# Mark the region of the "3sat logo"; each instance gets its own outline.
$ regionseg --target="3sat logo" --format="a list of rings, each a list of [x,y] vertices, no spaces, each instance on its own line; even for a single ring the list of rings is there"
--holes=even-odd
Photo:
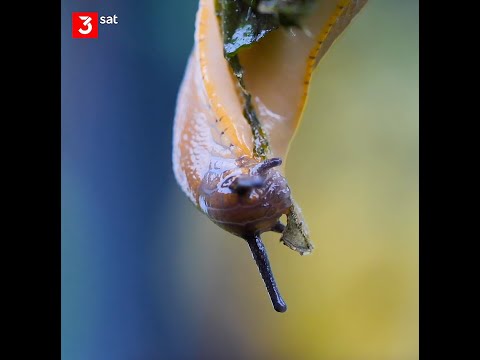
[[[72,15],[72,38],[98,38],[98,12],[73,12]]]
[[[99,17],[97,12],[72,12],[72,38],[98,38],[98,30],[99,24],[104,25],[114,25],[118,24],[118,19],[117,15],[109,16],[101,16]]]

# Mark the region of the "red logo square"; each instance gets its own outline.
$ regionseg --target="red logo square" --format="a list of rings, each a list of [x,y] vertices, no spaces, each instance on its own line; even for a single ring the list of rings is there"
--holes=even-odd
[[[98,38],[98,12],[72,12],[72,38]]]

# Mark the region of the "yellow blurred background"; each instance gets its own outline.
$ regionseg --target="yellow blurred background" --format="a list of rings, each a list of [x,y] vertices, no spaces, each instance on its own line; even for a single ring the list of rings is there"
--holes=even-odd
[[[186,283],[186,296],[196,300],[194,314],[202,335],[203,352],[213,358],[225,353],[212,347],[232,347],[241,349],[239,358],[258,359],[397,360],[418,358],[418,113],[418,1],[406,2],[371,0],[329,51],[316,70],[303,120],[287,159],[287,179],[308,223],[315,249],[311,255],[302,257],[279,243],[279,234],[267,234],[263,236],[279,287],[288,305],[287,313],[279,314],[274,311],[256,267],[244,242],[218,228],[189,204],[176,190],[173,194],[177,216],[184,219],[185,226],[179,229],[183,247],[176,258],[180,278]]]
[[[279,234],[264,234],[263,238],[281,292],[289,308],[285,314],[275,312],[246,243],[218,228],[191,205],[176,183],[172,172],[172,133],[176,96],[192,46],[197,0],[116,0],[90,3],[88,11],[119,15],[119,25],[99,29],[99,39],[72,39],[72,12],[88,10],[79,2],[62,2],[62,359],[71,360],[384,360],[418,360],[418,207],[418,0],[371,0],[324,57],[314,75],[304,117],[286,160],[287,178],[296,202],[301,206],[316,248],[311,255],[303,257],[279,243]]]

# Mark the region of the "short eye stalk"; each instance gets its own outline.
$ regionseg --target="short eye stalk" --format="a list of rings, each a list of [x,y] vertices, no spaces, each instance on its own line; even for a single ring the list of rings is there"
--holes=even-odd
[[[229,188],[234,192],[240,195],[243,195],[249,192],[255,188],[261,188],[264,184],[265,181],[263,177],[256,175],[253,176],[247,175],[243,176],[239,176],[230,184]]]
[[[279,166],[282,164],[282,160],[279,158],[272,158],[266,160],[259,164],[254,168],[254,172],[258,173],[259,174],[265,174],[267,170],[271,169],[271,168]]]
[[[252,175],[245,175],[237,177],[229,186],[232,191],[240,195],[248,194],[252,189],[260,188],[264,185],[266,172],[270,169],[281,165],[283,161],[279,158],[272,158],[264,161],[254,167],[252,171]]]

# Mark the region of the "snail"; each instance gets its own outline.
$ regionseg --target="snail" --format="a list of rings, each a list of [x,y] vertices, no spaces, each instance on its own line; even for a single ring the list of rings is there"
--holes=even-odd
[[[241,72],[234,70],[226,57],[221,20],[214,0],[200,0],[196,18],[194,44],[178,94],[174,125],[172,160],[175,177],[181,188],[194,205],[217,225],[247,242],[264,282],[274,308],[277,312],[285,312],[287,307],[277,287],[261,237],[262,233],[269,231],[281,233],[281,242],[303,255],[311,252],[313,247],[299,207],[294,200],[284,174],[284,159],[291,141],[299,124],[308,93],[311,76],[319,61],[336,39],[368,0],[324,0],[317,3],[303,20],[301,27],[279,28],[271,30],[261,39],[239,51],[236,59],[241,65]],[[264,12],[273,9],[263,0]],[[279,220],[284,214],[288,218],[285,225]],[[222,3],[240,1],[244,0],[223,0]]]

